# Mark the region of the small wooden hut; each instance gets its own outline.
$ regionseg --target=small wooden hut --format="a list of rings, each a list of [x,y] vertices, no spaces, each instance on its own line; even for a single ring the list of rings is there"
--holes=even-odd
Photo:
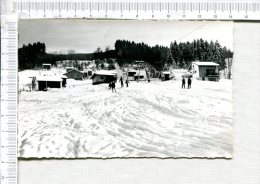
[[[93,86],[94,85],[104,83],[109,83],[116,80],[117,79],[117,75],[115,71],[110,71],[102,70],[104,71],[99,71],[95,72],[91,77]]]
[[[198,79],[199,80],[216,81],[220,80],[219,79],[219,64],[214,62],[192,62],[191,66],[189,68],[189,72],[191,72],[194,78]]]
[[[80,71],[76,69],[73,69],[64,74],[66,76],[71,79],[79,80],[83,80],[84,76],[83,72]]]
[[[36,90],[43,91],[47,91],[47,88],[62,88],[62,78],[57,76],[39,76],[37,77],[36,78]]]

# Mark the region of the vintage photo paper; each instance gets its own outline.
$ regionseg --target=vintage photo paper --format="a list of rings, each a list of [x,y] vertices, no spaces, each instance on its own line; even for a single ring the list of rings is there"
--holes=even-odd
[[[191,157],[202,158],[232,158],[232,73],[233,51],[233,22],[201,21],[183,21],[91,20],[77,19],[73,20],[65,19],[19,20],[19,68],[18,145],[19,157],[24,158],[129,158],[142,157],[175,158]]]

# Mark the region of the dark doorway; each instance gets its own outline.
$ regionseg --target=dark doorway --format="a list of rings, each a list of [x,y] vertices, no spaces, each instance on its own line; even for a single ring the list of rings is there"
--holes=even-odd
[[[135,72],[128,72],[128,76],[131,77],[135,75],[137,73]]]
[[[38,90],[41,91],[45,91],[47,88],[47,81],[38,81]]]
[[[166,80],[170,80],[170,78],[169,74],[164,74],[165,81]]]
[[[215,69],[206,69],[206,76],[213,75],[215,75]]]

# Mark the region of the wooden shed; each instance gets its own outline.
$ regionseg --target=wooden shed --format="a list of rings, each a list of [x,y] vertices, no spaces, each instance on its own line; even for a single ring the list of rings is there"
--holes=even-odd
[[[83,72],[80,71],[76,69],[73,69],[64,74],[66,76],[71,79],[79,80],[83,80],[84,76]]]
[[[218,81],[219,79],[219,64],[214,62],[201,62],[195,61],[197,62],[192,62],[191,66],[189,68],[189,72],[191,72],[194,78],[201,80],[214,81]]]
[[[105,71],[98,71],[93,74],[91,78],[92,80],[92,84],[94,85],[104,83],[109,83],[116,80],[117,79],[117,75],[115,71],[107,71],[103,70]]]
[[[164,71],[160,73],[162,74],[160,76],[162,81],[166,81],[171,79],[172,77],[170,72],[168,71]]]
[[[57,76],[37,76],[36,79],[36,90],[43,91],[47,91],[47,88],[62,88],[62,78]]]
[[[138,80],[147,80],[147,75],[145,70],[135,70],[131,69],[127,71],[127,77],[129,81]]]

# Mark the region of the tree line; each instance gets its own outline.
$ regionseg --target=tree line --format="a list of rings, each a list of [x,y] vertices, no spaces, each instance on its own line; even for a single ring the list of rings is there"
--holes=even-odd
[[[19,68],[20,70],[41,67],[43,63],[49,63],[53,65],[57,65],[57,61],[70,60],[80,61],[81,60],[94,60],[98,62],[102,63],[102,61],[110,58],[114,58],[118,63],[121,66],[132,63],[137,60],[141,60],[145,61],[148,65],[153,67],[158,70],[162,70],[165,65],[171,66],[174,68],[182,68],[186,69],[190,66],[191,62],[195,60],[204,61],[212,61],[220,64],[221,69],[225,68],[225,58],[233,58],[233,53],[227,47],[222,47],[218,41],[213,42],[213,41],[208,42],[208,40],[198,39],[191,42],[183,42],[177,43],[176,41],[172,42],[169,47],[157,45],[153,46],[143,43],[137,43],[133,41],[125,40],[117,40],[115,43],[115,49],[113,50],[106,49],[104,52],[99,48],[93,53],[79,54],[73,52],[69,52],[66,54],[56,54],[54,53],[50,54],[46,53],[46,47],[44,43],[38,42],[32,44],[24,45],[20,48],[18,50]]]
[[[197,60],[202,61],[212,61],[218,63],[222,69],[225,68],[225,58],[233,58],[233,53],[227,47],[222,47],[218,41],[213,42],[213,41],[208,42],[207,40],[199,39],[190,42],[182,42],[178,43],[175,41],[171,43],[169,47],[161,46],[157,45],[153,46],[143,43],[136,43],[132,41],[126,40],[117,40],[115,44],[116,57],[119,64],[122,65],[126,63],[130,63],[135,60],[142,60],[152,65],[157,69],[162,69],[166,65],[171,65],[175,68],[188,68],[193,60]]]
[[[41,63],[40,58],[44,57],[46,54],[46,47],[44,43],[38,42],[36,43],[30,44],[30,43],[27,45],[23,45],[21,49],[20,47],[18,50],[18,55],[19,69],[27,69],[32,68],[40,64]]]
[[[66,54],[62,54],[52,53],[53,54],[46,53],[46,48],[45,44],[40,42],[36,42],[36,43],[25,45],[18,49],[18,54],[19,70],[30,69],[38,68],[42,66],[43,63],[48,63],[53,65],[57,65],[57,61],[70,60],[78,61],[79,60],[93,60],[94,58],[94,54],[92,53],[83,54],[79,53],[79,54],[72,52],[71,51]]]

